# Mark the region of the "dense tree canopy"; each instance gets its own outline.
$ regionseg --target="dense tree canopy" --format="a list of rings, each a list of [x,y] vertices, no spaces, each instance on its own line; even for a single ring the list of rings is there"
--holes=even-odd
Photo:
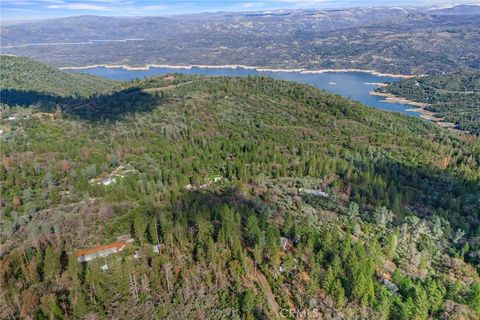
[[[28,108],[3,105],[0,178],[2,255],[0,259],[1,317],[6,318],[172,318],[252,319],[277,317],[281,309],[317,310],[326,318],[336,317],[378,319],[479,318],[479,256],[480,140],[472,136],[452,134],[430,123],[398,114],[379,111],[308,86],[261,77],[232,78],[172,75],[124,84],[122,91],[108,95],[50,101],[47,109],[41,102]],[[112,242],[121,235],[135,239],[121,253],[84,263],[79,263],[73,253],[78,249]],[[151,249],[161,243],[159,253]]]
[[[83,74],[66,73],[58,69],[45,64],[40,63],[25,57],[16,57],[4,55],[0,55],[1,89],[7,89],[14,90],[22,92],[26,91],[32,93],[43,94],[47,94],[64,97],[69,96],[89,96],[94,94],[110,92],[120,87],[121,83],[104,78]],[[4,92],[2,92],[2,102],[5,102]]]

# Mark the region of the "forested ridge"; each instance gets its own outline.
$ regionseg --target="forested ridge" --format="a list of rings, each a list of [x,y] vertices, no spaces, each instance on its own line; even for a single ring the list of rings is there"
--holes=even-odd
[[[326,319],[478,319],[480,312],[479,243],[480,221],[480,139],[467,135],[455,135],[428,122],[398,114],[379,111],[309,86],[262,77],[210,77],[172,75],[124,83],[117,92],[89,97],[71,96],[56,100],[47,95],[28,107],[22,101],[2,106],[0,188],[1,199],[0,318],[61,318],[279,319],[282,309],[317,312]],[[120,236],[134,239],[122,252],[80,264],[76,259],[75,250],[114,242]],[[157,253],[151,245],[160,245]]]
[[[83,74],[66,73],[58,69],[25,57],[17,57],[4,55],[0,55],[0,68],[2,95],[3,103],[7,97],[8,92],[3,89],[15,90],[21,92],[27,92],[31,97],[35,94],[50,94],[54,96],[64,97],[69,96],[78,96],[85,97],[95,94],[111,92],[121,86],[118,82],[104,78]]]
[[[381,92],[389,93],[415,101],[430,104],[424,109],[435,112],[437,117],[442,118],[446,121],[454,123],[459,129],[468,131],[480,136],[480,72],[472,72],[470,73],[459,73],[420,77],[400,81],[378,89]]]

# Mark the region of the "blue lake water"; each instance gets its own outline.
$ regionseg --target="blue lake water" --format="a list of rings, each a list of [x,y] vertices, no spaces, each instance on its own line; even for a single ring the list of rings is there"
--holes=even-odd
[[[384,98],[376,96],[370,95],[370,91],[377,87],[377,83],[400,81],[401,78],[379,76],[361,72],[335,72],[312,74],[297,72],[282,72],[260,71],[252,69],[238,68],[203,68],[193,67],[189,69],[179,68],[165,68],[153,67],[146,70],[129,70],[121,68],[115,68],[95,67],[93,68],[74,70],[70,70],[70,72],[85,73],[108,78],[127,81],[137,78],[143,78],[166,74],[178,73],[189,74],[197,74],[211,76],[237,76],[258,75],[269,76],[277,79],[294,81],[313,85],[317,87],[363,103],[369,106],[384,110],[399,112],[415,117],[419,117],[419,113],[406,110],[413,108],[407,105],[384,102]]]

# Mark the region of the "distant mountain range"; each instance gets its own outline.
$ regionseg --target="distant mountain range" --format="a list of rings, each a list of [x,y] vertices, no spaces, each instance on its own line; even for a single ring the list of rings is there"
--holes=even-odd
[[[480,5],[463,5],[446,8],[385,7],[327,10],[282,10],[270,12],[232,13],[210,13],[165,17],[114,17],[82,16],[11,25],[1,26],[2,53],[26,56],[57,66],[81,66],[99,64],[126,64],[130,65],[163,64],[186,65],[190,64],[213,65],[239,64],[264,67],[321,69],[326,68],[352,68],[373,69],[384,72],[412,74],[437,73],[476,69],[480,68]]]
[[[477,4],[454,5],[446,6],[440,6],[432,8],[428,10],[434,14],[456,15],[476,15],[480,14],[480,3],[477,2]]]

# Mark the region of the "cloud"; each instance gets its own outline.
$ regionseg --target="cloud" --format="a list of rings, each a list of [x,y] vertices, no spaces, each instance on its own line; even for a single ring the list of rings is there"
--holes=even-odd
[[[245,3],[240,3],[240,6],[243,7],[250,7],[261,6],[265,4],[266,3],[260,2],[243,2]]]
[[[145,6],[141,7],[141,10],[150,11],[164,11],[168,9],[168,6],[164,5],[147,5],[149,6]]]
[[[278,0],[278,2],[282,2],[295,3],[301,4],[316,3],[327,2],[330,0]]]
[[[97,11],[105,11],[109,9],[107,6],[93,4],[87,3],[66,3],[64,4],[57,4],[47,5],[46,7],[50,9],[59,9],[76,10]]]
[[[31,13],[35,12],[35,10],[23,8],[2,8],[2,10],[14,12],[33,12]]]
[[[48,3],[64,3],[64,0],[37,0],[31,1],[13,0],[1,0],[2,4],[23,4],[27,3],[31,4]]]

